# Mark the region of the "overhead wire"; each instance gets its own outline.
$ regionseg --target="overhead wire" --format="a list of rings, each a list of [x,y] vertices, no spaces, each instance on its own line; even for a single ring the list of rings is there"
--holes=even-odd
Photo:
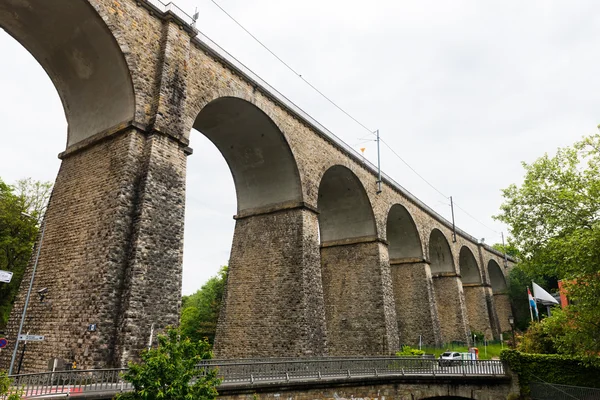
[[[214,0],[210,0],[216,6],[224,13],[235,23],[249,35],[259,44],[287,68],[301,79],[325,99],[343,113],[350,118],[356,123],[366,130],[373,134],[374,131],[370,129],[365,125],[355,118],[332,100],[313,85],[307,80],[298,72],[294,69],[276,54],[268,47],[247,29],[230,14]]]
[[[326,95],[306,79],[297,71],[288,64],[253,34],[234,17],[228,12],[215,0],[209,0],[237,25],[284,66],[303,81],[318,94],[353,121],[372,135],[376,135],[375,131],[369,128]],[[387,142],[380,138],[380,141],[405,165],[417,176],[436,192],[446,199],[450,198],[441,191],[426,179],[419,173],[390,146]],[[454,205],[472,219],[487,229],[499,235],[500,233],[491,228],[481,221],[476,218],[454,202]],[[357,138],[364,141],[357,144],[358,145],[371,141],[364,138]]]

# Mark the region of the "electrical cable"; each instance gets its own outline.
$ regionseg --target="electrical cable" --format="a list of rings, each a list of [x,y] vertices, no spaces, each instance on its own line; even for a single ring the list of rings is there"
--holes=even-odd
[[[302,80],[316,92],[340,111],[372,135],[376,135],[375,132],[362,123],[327,96],[307,80],[298,72],[288,64],[275,53],[254,35],[239,22],[219,4],[214,0],[209,0],[217,7],[245,32],[250,36],[262,47],[267,51],[289,70]],[[386,142],[382,139],[379,140],[418,177],[435,191],[446,199],[450,198],[438,189],[420,174],[406,161]],[[491,231],[499,235],[500,233],[491,228],[473,216],[457,204],[453,204],[472,219]],[[370,141],[360,137],[359,140],[366,140],[360,144]]]
[[[214,0],[210,0],[214,4],[234,22],[249,35],[259,44],[273,56],[292,72],[300,78],[314,90],[330,103],[347,116],[352,119],[352,120],[370,133],[373,134],[374,131],[370,129],[338,105],[307,80],[298,72],[294,69],[278,56],[264,44],[224,9]]]

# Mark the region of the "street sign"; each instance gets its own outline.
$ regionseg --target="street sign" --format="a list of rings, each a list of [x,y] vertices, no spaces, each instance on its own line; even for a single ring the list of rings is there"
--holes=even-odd
[[[0,270],[0,282],[5,283],[10,283],[13,275],[13,272],[8,271]]]
[[[0,349],[3,348],[5,348],[7,346],[8,342],[6,338],[0,338]]]
[[[44,340],[44,336],[42,335],[23,335],[23,334],[19,336],[19,341],[42,341]]]

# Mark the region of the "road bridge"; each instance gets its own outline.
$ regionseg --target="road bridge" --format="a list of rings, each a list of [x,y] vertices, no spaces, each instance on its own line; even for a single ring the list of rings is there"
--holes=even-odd
[[[199,366],[199,375],[216,368],[222,381],[218,388],[219,397],[224,399],[289,398],[297,399],[334,398],[384,398],[403,399],[450,398],[506,399],[509,393],[518,393],[518,386],[499,360],[466,361],[459,365],[440,366],[436,359],[376,357],[358,358],[329,357],[312,359],[210,360]],[[15,376],[15,388],[23,387],[27,398],[69,397],[101,399],[111,399],[117,393],[130,391],[133,387],[120,378],[125,369],[104,369],[27,374]]]
[[[49,359],[76,360],[81,368],[123,367],[146,346],[151,329],[178,323],[180,307],[186,172],[189,138],[193,128],[210,139],[226,159],[234,179],[238,205],[226,293],[216,335],[215,354],[221,358],[335,356],[391,354],[403,343],[469,342],[469,330],[481,331],[490,339],[509,329],[506,275],[513,261],[461,230],[457,229],[384,173],[379,190],[376,168],[199,32],[181,10],[156,0],[0,0],[0,25],[32,54],[47,72],[62,100],[68,125],[65,150],[59,155],[62,161],[45,217],[45,233],[33,290],[48,287],[47,299],[30,303],[24,330],[45,336],[45,341],[29,343],[22,370],[30,372],[46,370]],[[13,345],[32,269],[30,264],[9,323],[8,338]],[[0,354],[5,365],[11,348]]]

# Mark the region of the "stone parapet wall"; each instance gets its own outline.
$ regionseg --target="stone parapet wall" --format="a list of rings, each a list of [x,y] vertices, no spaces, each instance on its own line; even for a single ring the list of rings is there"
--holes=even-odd
[[[458,382],[442,378],[421,378],[418,383],[414,380],[397,378],[361,379],[349,379],[343,383],[328,383],[312,384],[293,383],[286,385],[268,385],[254,384],[252,388],[228,388],[224,387],[219,389],[219,399],[232,400],[266,400],[273,399],[304,400],[328,400],[332,399],[349,400],[383,400],[387,399],[402,400],[419,400],[440,398],[447,399],[468,399],[505,400],[511,393],[519,395],[519,388],[516,379],[508,377],[491,379],[466,377]]]

